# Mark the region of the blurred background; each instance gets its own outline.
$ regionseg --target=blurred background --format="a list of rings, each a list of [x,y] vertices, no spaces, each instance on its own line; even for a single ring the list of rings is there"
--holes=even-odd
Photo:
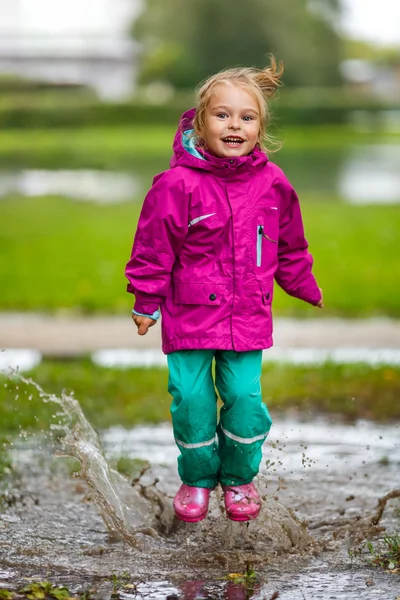
[[[194,87],[208,75],[231,65],[265,65],[271,52],[285,64],[284,87],[273,104],[272,133],[285,144],[274,157],[300,194],[310,243],[317,258],[316,271],[327,298],[326,312],[346,316],[399,315],[400,301],[393,287],[399,273],[396,236],[400,187],[400,7],[389,0],[379,2],[356,0],[249,0],[245,5],[239,0],[168,0],[72,0],[60,4],[44,0],[0,0],[0,247],[2,255],[0,309],[86,312],[127,312],[129,305],[123,274],[142,200],[154,174],[168,168],[172,139],[180,113],[194,104]],[[311,314],[309,308],[279,294],[275,305],[278,314]]]
[[[315,261],[314,269],[326,302],[322,312],[276,290],[274,301],[274,347],[263,354],[262,393],[274,419],[271,440],[265,446],[268,484],[303,517],[312,527],[354,522],[383,494],[398,485],[400,402],[400,1],[385,0],[0,0],[0,512],[16,509],[16,517],[1,520],[3,562],[2,585],[17,572],[45,578],[59,572],[64,586],[68,565],[76,577],[83,577],[90,554],[103,578],[111,569],[110,546],[82,512],[94,496],[76,485],[67,497],[68,477],[79,468],[73,460],[60,486],[55,481],[56,467],[49,460],[65,407],[78,442],[85,435],[62,390],[72,391],[92,425],[96,428],[112,465],[137,483],[149,460],[171,470],[161,471],[168,481],[175,481],[175,455],[170,420],[166,362],[160,350],[160,324],[140,339],[131,320],[132,301],[124,275],[142,202],[155,174],[168,168],[179,115],[194,105],[194,88],[202,79],[223,68],[239,65],[266,66],[270,52],[285,65],[284,84],[273,104],[269,131],[283,146],[271,159],[282,167],[300,196],[306,233]],[[384,594],[382,580],[369,570],[360,576],[352,565],[358,551],[351,546],[343,559],[321,559],[310,577],[303,568],[298,580],[307,592],[319,580],[322,594],[336,594],[336,579],[346,581],[346,597],[371,597],[369,585],[384,597],[395,597],[395,576],[387,575],[394,593]],[[399,571],[399,506],[393,512],[393,562],[384,561],[368,546],[376,565]],[[161,546],[154,541],[154,568],[168,579],[165,564],[176,580],[183,571],[170,560],[159,566]],[[9,366],[28,372],[31,383],[9,374]],[[236,562],[220,562],[220,552],[214,563],[238,572]],[[289,559],[281,576],[293,578],[293,559]],[[118,568],[130,568],[124,559],[113,558]],[[51,403],[35,384],[54,396]],[[271,561],[263,561],[274,582]],[[134,572],[141,573],[136,553]],[[290,552],[297,536],[290,533]],[[87,531],[76,530],[78,520]],[[62,547],[50,541],[62,538]]]
[[[277,321],[277,336],[281,325],[300,332],[296,342],[288,340],[287,345],[322,347],[341,346],[340,332],[349,332],[349,319],[356,319],[362,345],[399,348],[398,321],[400,314],[399,276],[400,128],[400,5],[390,0],[223,0],[70,0],[64,3],[47,0],[0,0],[0,347],[38,350],[47,357],[85,356],[97,347],[137,347],[138,338],[129,319],[133,299],[125,291],[124,267],[128,259],[142,201],[154,175],[168,167],[173,137],[181,113],[194,105],[194,87],[207,76],[223,68],[238,65],[265,66],[271,52],[285,65],[284,85],[273,103],[270,131],[284,146],[271,158],[282,167],[300,195],[308,241],[315,257],[315,273],[324,292],[326,308],[320,312],[277,291],[274,303],[275,316],[297,321]],[[351,375],[353,384],[344,392],[342,371],[329,374],[333,390],[341,379],[340,395],[350,414],[361,414],[352,400],[367,395],[372,406],[388,387],[387,407],[393,407],[393,395],[400,387],[400,370],[393,367],[371,375],[371,387],[365,386],[365,372]],[[88,365],[81,380],[65,367],[43,365],[35,376],[45,384],[94,391],[84,380],[93,376]],[[282,373],[276,380],[276,393],[283,400],[290,398],[326,399],[330,393],[326,382],[320,386],[301,375],[292,392],[280,385]],[[136,397],[167,395],[163,384],[151,393],[142,373]],[[309,317],[318,318],[318,335],[311,338],[310,327],[297,328]],[[131,402],[136,378],[117,392]],[[159,338],[147,336],[146,345],[159,347]],[[333,317],[337,319],[329,331],[323,328]]]

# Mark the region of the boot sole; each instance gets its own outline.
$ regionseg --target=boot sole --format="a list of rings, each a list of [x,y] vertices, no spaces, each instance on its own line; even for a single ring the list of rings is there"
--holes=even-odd
[[[184,522],[191,523],[195,523],[204,520],[207,515],[207,513],[203,515],[196,517],[189,517],[185,515],[181,515],[175,511],[175,514],[178,519]]]
[[[240,515],[230,515],[228,512],[227,515],[228,519],[239,522],[244,522],[253,520],[258,517],[258,516],[260,512],[259,510],[256,514],[248,515],[250,514],[244,515],[246,514]]]

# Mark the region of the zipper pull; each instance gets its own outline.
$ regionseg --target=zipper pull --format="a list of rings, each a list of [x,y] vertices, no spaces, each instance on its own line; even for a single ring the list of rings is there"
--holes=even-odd
[[[260,225],[258,230],[258,234],[261,235],[263,235],[263,226]]]
[[[264,237],[270,241],[270,242],[274,243],[278,243],[278,241],[271,238],[266,234],[262,231],[261,233],[263,237]]]

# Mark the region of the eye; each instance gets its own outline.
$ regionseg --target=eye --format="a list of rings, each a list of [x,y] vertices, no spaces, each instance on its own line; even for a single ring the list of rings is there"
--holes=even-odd
[[[252,121],[253,119],[253,117],[249,115],[247,115],[243,117],[243,120],[249,122],[247,121]]]
[[[218,113],[216,116],[219,118],[223,119],[227,117],[227,114],[225,113]]]

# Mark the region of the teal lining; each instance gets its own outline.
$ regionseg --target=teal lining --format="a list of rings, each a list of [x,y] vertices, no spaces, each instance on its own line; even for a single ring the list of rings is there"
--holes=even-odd
[[[184,149],[192,155],[202,160],[206,160],[198,150],[196,149],[195,142],[194,130],[190,129],[183,132],[182,137],[182,144]]]
[[[160,316],[160,312],[161,311],[157,310],[152,314],[146,314],[139,312],[134,309],[132,310],[132,314],[139,315],[137,316],[142,316],[150,318],[154,320],[158,320]]]

